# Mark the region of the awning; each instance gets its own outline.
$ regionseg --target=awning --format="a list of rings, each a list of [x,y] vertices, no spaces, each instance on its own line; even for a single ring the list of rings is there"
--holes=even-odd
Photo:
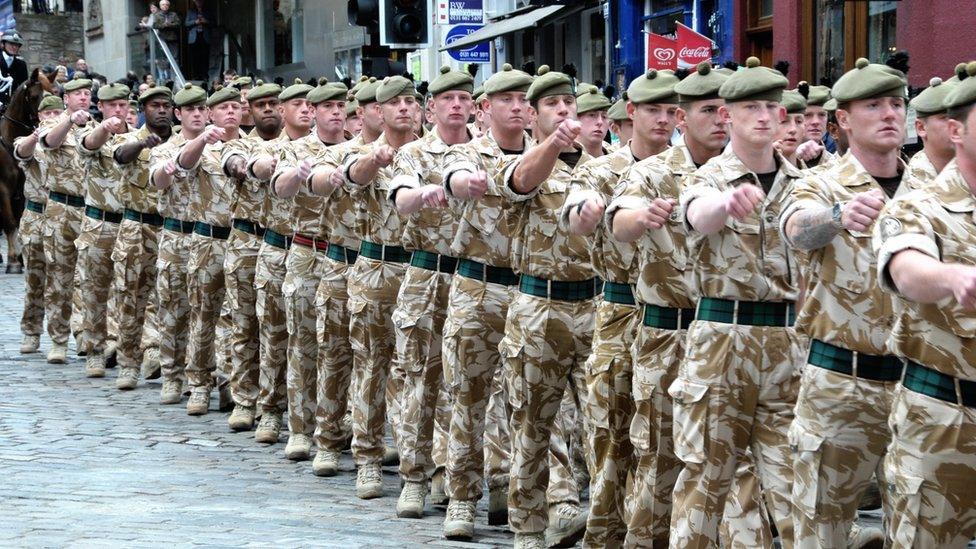
[[[490,23],[463,38],[443,47],[438,51],[443,51],[467,47],[534,26],[540,21],[555,14],[567,6],[556,5],[543,7],[502,20]]]

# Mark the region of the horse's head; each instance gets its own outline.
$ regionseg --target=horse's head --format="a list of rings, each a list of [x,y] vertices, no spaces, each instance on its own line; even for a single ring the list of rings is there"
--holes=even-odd
[[[19,136],[29,134],[40,123],[37,111],[45,92],[55,93],[54,79],[39,68],[35,68],[28,79],[13,93],[9,104],[3,115],[3,122],[0,126],[0,131],[5,142],[12,143],[13,139]]]

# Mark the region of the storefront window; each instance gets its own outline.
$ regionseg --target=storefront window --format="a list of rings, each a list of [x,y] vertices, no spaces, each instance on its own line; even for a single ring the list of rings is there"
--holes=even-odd
[[[593,80],[604,80],[606,72],[604,20],[602,14],[598,11],[588,14],[589,22],[589,32],[590,74]]]
[[[661,35],[674,35],[676,31],[676,21],[684,19],[683,13],[686,8],[686,0],[646,0],[645,7],[645,13],[648,17],[645,26],[645,31]]]
[[[844,73],[845,52],[843,31],[844,27],[844,0],[816,0],[816,19],[817,23],[815,40],[816,54],[816,82],[831,85]]]
[[[303,61],[303,22],[301,0],[273,0],[272,4],[273,10],[273,25],[274,65],[282,65]]]
[[[896,50],[895,44],[896,34],[896,15],[897,1],[873,1],[868,3],[868,58],[873,62],[884,63]]]

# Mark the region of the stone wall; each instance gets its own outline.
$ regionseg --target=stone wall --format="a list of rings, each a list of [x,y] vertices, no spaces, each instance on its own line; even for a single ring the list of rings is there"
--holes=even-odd
[[[70,13],[55,15],[17,13],[15,17],[17,29],[25,43],[21,53],[31,71],[34,67],[47,63],[57,63],[63,57],[71,66],[77,58],[84,57],[84,41],[83,18],[82,13]]]

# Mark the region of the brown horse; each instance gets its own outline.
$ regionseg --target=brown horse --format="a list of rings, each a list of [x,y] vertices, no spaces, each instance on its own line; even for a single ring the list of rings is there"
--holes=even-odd
[[[15,139],[32,133],[39,123],[37,109],[45,91],[54,93],[54,75],[46,75],[39,68],[35,68],[28,79],[13,92],[10,103],[6,107],[0,120],[0,136],[3,146],[0,150],[0,227],[6,236],[8,255],[7,272],[23,272],[19,259],[20,246],[17,236],[17,230],[24,205],[23,191],[24,175],[11,153]]]

